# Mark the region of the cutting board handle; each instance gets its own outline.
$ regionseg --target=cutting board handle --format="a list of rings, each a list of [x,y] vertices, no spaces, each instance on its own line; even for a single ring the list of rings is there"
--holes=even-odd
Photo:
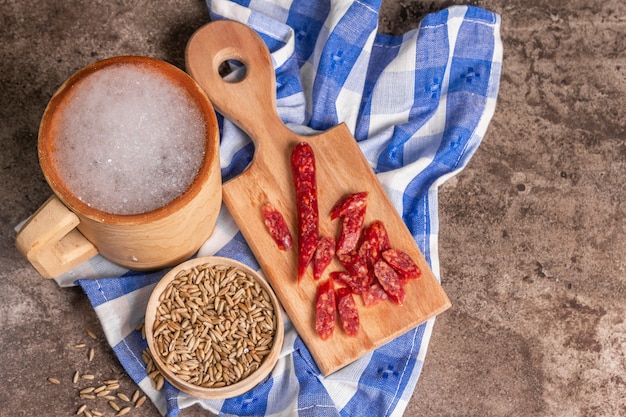
[[[269,50],[258,34],[240,22],[223,20],[209,23],[197,30],[189,40],[186,50],[186,70],[204,90],[218,112],[244,130],[252,139],[257,147],[263,138],[280,136],[276,130],[286,129],[276,111],[276,80]],[[245,74],[239,76],[235,71],[231,75],[233,80],[220,74],[220,68],[229,61],[243,64]]]

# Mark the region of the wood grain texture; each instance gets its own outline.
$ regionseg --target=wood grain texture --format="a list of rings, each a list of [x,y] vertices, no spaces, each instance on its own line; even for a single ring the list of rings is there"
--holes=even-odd
[[[205,90],[216,109],[248,133],[255,145],[255,153],[249,168],[223,185],[223,199],[250,246],[288,315],[324,375],[329,374],[447,309],[450,305],[448,298],[434,276],[404,223],[392,204],[347,127],[341,124],[325,132],[311,136],[299,136],[282,124],[276,112],[274,73],[268,50],[260,38],[244,25],[236,22],[220,21],[207,24],[193,35],[187,46],[187,70]],[[315,297],[318,282],[314,281],[311,266],[300,285],[297,281],[297,250],[280,251],[265,228],[262,215],[262,206],[269,201],[282,212],[293,234],[297,236],[296,204],[289,162],[292,148],[301,141],[307,141],[315,151],[320,219],[320,235],[338,236],[339,220],[331,221],[329,216],[332,206],[346,194],[363,191],[369,192],[365,224],[378,220],[383,221],[389,233],[392,246],[407,252],[423,271],[422,279],[410,281],[406,286],[406,302],[402,307],[386,301],[371,307],[364,307],[359,296],[357,302],[362,323],[358,337],[347,337],[338,325],[331,339],[323,341],[317,336],[314,325]],[[218,73],[219,65],[230,59],[239,61],[246,66],[245,79],[234,83],[224,81]],[[343,269],[335,258],[321,279],[326,279],[330,271]]]

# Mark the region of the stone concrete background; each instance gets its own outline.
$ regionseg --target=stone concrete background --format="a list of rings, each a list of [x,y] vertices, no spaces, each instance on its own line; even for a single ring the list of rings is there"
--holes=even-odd
[[[437,319],[423,372],[405,416],[626,416],[626,325],[625,320],[626,218],[626,117],[626,3],[621,0],[500,0],[468,2],[501,13],[505,58],[497,110],[486,136],[467,169],[440,188],[440,252],[442,283],[454,306]],[[132,393],[136,388],[106,343],[95,315],[80,288],[63,289],[41,278],[14,248],[14,226],[38,207],[51,193],[39,169],[36,152],[38,122],[51,95],[70,74],[97,59],[126,54],[150,55],[183,67],[185,43],[193,31],[209,20],[203,1],[68,1],[0,0],[0,353],[0,416],[73,415],[81,402],[70,382],[74,370],[90,371],[100,378],[120,378],[123,392]],[[397,34],[416,27],[424,14],[462,1],[387,0],[382,7],[380,31]],[[156,409],[148,403],[129,415],[158,416]],[[86,350],[71,347],[80,341],[95,349],[94,361],[88,362]],[[182,416],[209,415],[198,409],[188,409]],[[46,382],[49,375],[63,380],[59,386]],[[96,341],[86,334],[87,327],[96,333]]]

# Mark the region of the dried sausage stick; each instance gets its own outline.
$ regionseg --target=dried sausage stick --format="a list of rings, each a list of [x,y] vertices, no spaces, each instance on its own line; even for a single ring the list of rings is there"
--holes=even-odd
[[[298,225],[298,282],[300,282],[305,272],[313,257],[316,248],[318,244],[319,234],[318,230],[319,224],[319,217],[316,180],[315,160],[312,148],[305,142],[300,142],[294,147],[291,157],[291,167],[296,198]]]

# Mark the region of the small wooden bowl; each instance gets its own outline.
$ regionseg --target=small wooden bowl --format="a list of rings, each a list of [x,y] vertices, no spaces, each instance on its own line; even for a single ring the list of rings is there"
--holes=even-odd
[[[184,262],[167,273],[156,286],[149,300],[146,311],[145,326],[146,339],[155,364],[165,379],[178,389],[191,395],[207,399],[221,399],[235,397],[252,389],[266,377],[275,366],[283,344],[284,332],[280,305],[272,289],[265,279],[244,264],[231,259],[220,257],[201,257]],[[181,337],[185,331],[175,332],[182,322],[183,329],[193,329],[194,341],[187,335],[187,357],[182,353],[185,349]],[[191,378],[196,377],[196,381],[189,381],[184,368],[197,366],[204,370],[198,374],[193,369]],[[219,268],[246,274],[226,278]],[[219,296],[216,304],[214,294],[227,287],[229,291]],[[181,292],[181,280],[186,281],[189,286]],[[272,339],[268,344],[270,323],[273,328]],[[269,317],[273,308],[273,318],[260,321],[259,317]],[[263,298],[258,297],[259,288],[267,295]],[[228,368],[229,357],[237,363]],[[219,386],[201,386],[202,381]],[[179,297],[169,296],[178,289]],[[193,278],[182,278],[190,272]],[[221,288],[216,287],[216,281],[223,284]],[[163,318],[162,314],[169,314],[170,318]],[[176,366],[184,370],[175,372]],[[197,333],[206,328],[203,335]],[[223,276],[216,280],[215,275]],[[180,340],[178,344],[171,340]]]

